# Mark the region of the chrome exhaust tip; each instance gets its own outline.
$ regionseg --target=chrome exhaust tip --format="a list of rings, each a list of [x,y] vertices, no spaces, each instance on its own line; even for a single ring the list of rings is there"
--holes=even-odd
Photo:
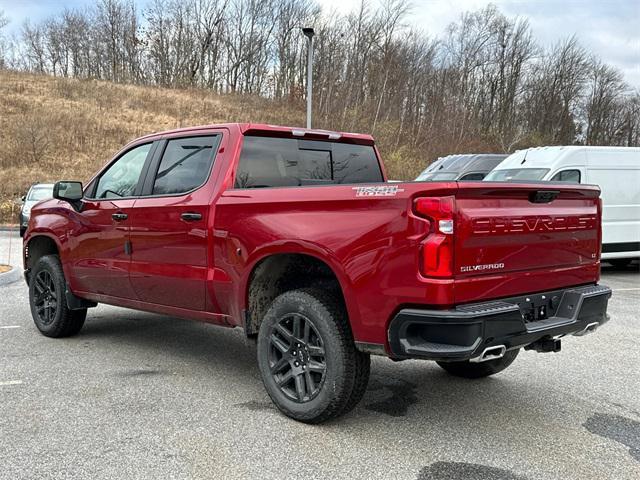
[[[498,346],[487,347],[482,353],[482,354],[469,360],[470,362],[475,363],[479,363],[492,360],[500,359],[505,355],[506,351],[506,345],[496,345]]]
[[[592,322],[594,323],[590,323],[583,329],[572,334],[575,336],[582,336],[595,332],[595,331],[599,326],[599,322]]]

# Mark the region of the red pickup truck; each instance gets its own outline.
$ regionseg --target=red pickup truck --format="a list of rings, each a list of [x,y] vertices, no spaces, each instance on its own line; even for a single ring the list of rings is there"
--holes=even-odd
[[[317,423],[345,413],[356,405],[365,392],[369,374],[369,355],[434,360],[452,375],[476,379],[496,373],[511,365],[521,348],[544,352],[559,351],[562,336],[587,334],[605,322],[610,289],[599,284],[601,231],[599,189],[594,186],[556,183],[432,182],[388,183],[372,136],[252,124],[227,124],[182,129],[146,136],[129,143],[87,185],[66,181],[55,184],[54,198],[34,206],[24,241],[24,266],[33,318],[38,329],[50,338],[73,335],[82,328],[88,308],[103,303],[244,329],[246,336],[257,341],[257,361],[267,392],[281,412],[299,421]]]

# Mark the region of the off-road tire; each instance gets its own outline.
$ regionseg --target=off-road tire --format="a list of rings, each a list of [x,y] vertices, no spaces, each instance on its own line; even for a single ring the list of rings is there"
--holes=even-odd
[[[620,269],[626,269],[631,263],[633,259],[629,258],[624,258],[620,259],[613,259],[605,260],[609,263],[615,268]]]
[[[499,359],[486,361],[479,363],[475,363],[467,361],[457,362],[437,362],[439,366],[452,375],[464,378],[473,379],[483,378],[501,372],[513,363],[521,349],[508,350],[503,357]]]
[[[260,372],[267,392],[278,409],[290,418],[306,423],[316,424],[335,418],[348,412],[360,401],[367,387],[370,362],[369,355],[361,352],[356,349],[343,302],[330,292],[312,288],[304,288],[283,293],[275,299],[266,314],[260,326],[257,345],[257,355]],[[272,356],[274,347],[272,336],[277,333],[277,326],[291,317],[304,318],[305,322],[309,321],[317,336],[316,341],[322,343],[324,366],[324,376],[314,396],[301,400],[292,400],[277,382],[282,380],[271,371],[275,363]],[[287,367],[293,373],[294,369],[291,365]],[[305,384],[306,393],[310,390]]]
[[[29,293],[30,308],[35,325],[42,334],[48,337],[57,338],[72,336],[78,333],[84,325],[87,309],[73,310],[68,308],[65,296],[67,285],[58,255],[48,255],[42,257],[37,261],[30,274]]]

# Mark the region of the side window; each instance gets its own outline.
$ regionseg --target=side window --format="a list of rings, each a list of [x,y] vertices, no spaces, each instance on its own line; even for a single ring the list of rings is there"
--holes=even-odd
[[[128,197],[133,195],[138,184],[143,167],[148,154],[153,144],[149,143],[134,148],[125,153],[102,174],[98,180],[95,192],[94,197],[98,199]]]
[[[487,175],[484,173],[469,173],[460,178],[460,181],[480,181]]]
[[[194,137],[173,139],[168,141],[156,174],[152,194],[156,195],[177,194],[186,193],[204,184],[210,173],[220,136],[215,135],[211,136]]]
[[[304,186],[346,183],[371,183],[382,182],[382,174],[373,146],[354,145],[335,142],[315,141],[285,138],[246,136],[244,141],[236,176],[235,188],[260,188],[294,186]]]
[[[575,183],[580,183],[581,177],[579,170],[564,170],[555,174],[550,181],[557,181]]]

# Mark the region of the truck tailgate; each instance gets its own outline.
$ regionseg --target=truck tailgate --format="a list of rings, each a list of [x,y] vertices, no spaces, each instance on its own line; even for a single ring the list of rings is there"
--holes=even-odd
[[[456,223],[454,268],[456,283],[482,279],[476,286],[482,285],[483,294],[490,292],[492,287],[491,276],[501,283],[507,278],[522,277],[534,272],[548,271],[551,276],[554,270],[571,269],[575,271],[583,270],[576,283],[585,282],[584,272],[597,272],[600,248],[599,189],[594,186],[555,184],[533,184],[487,183],[460,184],[456,196]],[[522,282],[523,292],[532,286]],[[456,294],[456,301],[465,301]],[[598,281],[596,273],[591,281]],[[464,291],[456,289],[457,294]]]

